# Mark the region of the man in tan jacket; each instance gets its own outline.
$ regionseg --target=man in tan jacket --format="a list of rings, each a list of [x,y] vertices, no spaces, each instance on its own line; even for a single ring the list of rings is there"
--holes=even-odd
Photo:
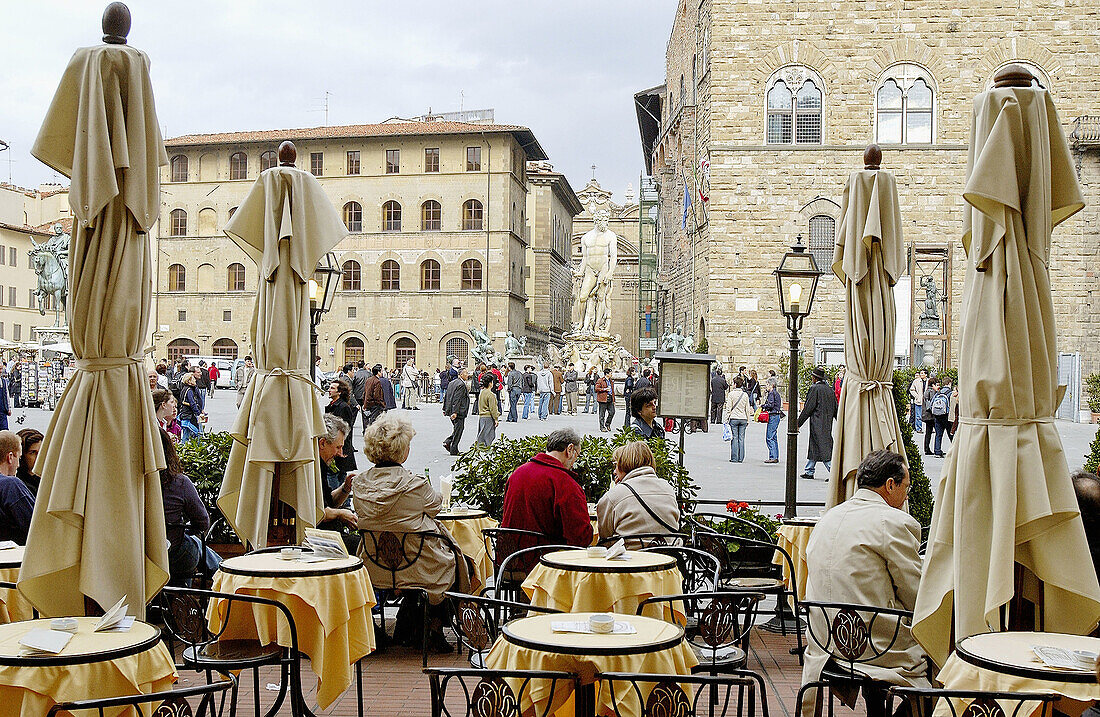
[[[902,456],[881,449],[869,454],[856,470],[857,491],[850,499],[826,512],[815,527],[807,546],[807,569],[806,600],[847,603],[904,610],[913,610],[921,572],[919,553],[920,524],[903,509],[910,483],[908,470]],[[876,680],[903,686],[929,687],[924,652],[914,640],[906,623],[901,628],[891,650],[873,662],[857,665],[858,670]],[[803,684],[817,680],[829,658],[811,638],[807,641],[802,680]],[[870,640],[880,648],[890,643],[896,623],[892,618],[882,617],[874,623]],[[828,638],[828,628],[819,609],[810,613],[812,633],[824,644]],[[882,717],[885,693],[865,694],[869,717]],[[813,715],[816,690],[809,690],[802,706],[803,715]]]

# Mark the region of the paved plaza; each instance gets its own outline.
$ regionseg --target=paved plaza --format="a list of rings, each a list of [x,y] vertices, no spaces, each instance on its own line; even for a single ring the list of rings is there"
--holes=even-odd
[[[766,463],[765,424],[749,424],[746,439],[746,458],[743,464],[729,463],[729,443],[722,441],[721,426],[685,436],[685,464],[694,480],[700,485],[700,499],[783,502],[786,452],[786,420],[779,426],[781,461],[778,465]],[[406,466],[417,474],[428,468],[434,481],[450,471],[453,460],[441,446],[441,442],[450,432],[452,423],[442,415],[439,403],[422,403],[417,411],[396,409],[410,417],[417,433]],[[534,417],[514,423],[501,422],[498,434],[513,437],[544,434],[562,426],[571,426],[583,434],[599,435],[596,414],[579,414],[575,416],[550,416],[543,422]],[[1059,430],[1071,469],[1079,467],[1097,429],[1095,425],[1058,421]],[[229,430],[236,416],[235,391],[219,391],[206,403],[212,431]],[[798,479],[798,498],[801,503],[822,503],[826,490],[826,473],[823,465],[818,465],[816,480]],[[23,424],[13,423],[13,428],[34,427],[45,432],[52,414],[42,409],[17,409],[13,418],[26,415]],[[470,416],[461,440],[463,451],[473,443],[477,432],[477,416]],[[357,423],[354,438],[360,470],[371,467],[362,454],[362,425]],[[924,456],[926,471],[933,480],[939,476],[944,460],[931,456]],[[803,472],[808,430],[804,425],[800,434],[798,474]],[[620,404],[615,415],[615,427],[623,425],[624,413]],[[811,505],[800,512],[807,515],[815,515],[821,508]],[[669,438],[679,442],[679,435],[670,434]],[[917,437],[923,444],[923,436],[918,433]]]

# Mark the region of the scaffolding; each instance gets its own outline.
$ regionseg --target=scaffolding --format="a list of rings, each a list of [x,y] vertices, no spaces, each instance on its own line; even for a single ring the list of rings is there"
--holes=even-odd
[[[639,230],[638,277],[639,357],[649,357],[658,349],[659,325],[658,259],[660,252],[660,240],[658,219],[660,195],[655,177],[642,175],[639,181]]]

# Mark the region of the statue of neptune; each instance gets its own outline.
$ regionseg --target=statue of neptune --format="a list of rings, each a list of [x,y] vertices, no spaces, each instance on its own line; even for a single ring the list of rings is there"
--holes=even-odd
[[[582,332],[588,333],[607,330],[609,307],[609,296],[612,279],[617,260],[617,235],[608,229],[609,212],[605,209],[598,209],[593,212],[594,228],[585,233],[581,239],[582,255],[580,268],[573,273],[581,281],[576,300],[577,314],[576,318]]]

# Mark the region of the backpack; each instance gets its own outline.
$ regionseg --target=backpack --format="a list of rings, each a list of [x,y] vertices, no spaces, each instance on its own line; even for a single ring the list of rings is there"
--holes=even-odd
[[[944,393],[937,393],[932,399],[930,405],[930,409],[933,416],[946,416],[948,413],[950,404],[948,396]]]

